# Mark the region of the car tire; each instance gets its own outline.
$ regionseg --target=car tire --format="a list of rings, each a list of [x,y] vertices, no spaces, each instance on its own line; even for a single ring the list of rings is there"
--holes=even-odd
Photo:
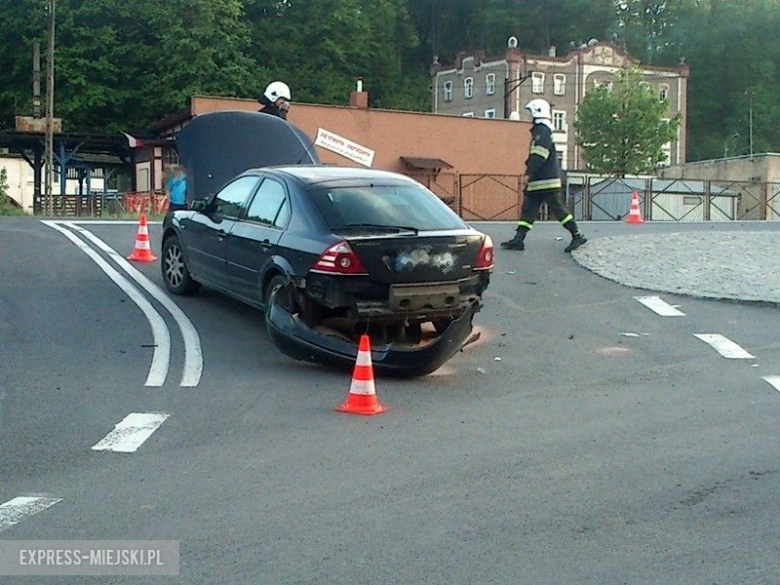
[[[187,296],[194,294],[200,288],[201,284],[193,279],[187,267],[186,262],[180,242],[177,236],[170,236],[164,241],[162,253],[161,269],[163,278],[167,289],[176,295]]]

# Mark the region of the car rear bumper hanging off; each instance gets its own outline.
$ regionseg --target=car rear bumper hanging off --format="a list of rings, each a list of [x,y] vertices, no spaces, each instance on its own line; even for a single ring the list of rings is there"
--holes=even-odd
[[[371,352],[373,366],[376,373],[390,376],[407,377],[423,376],[436,370],[447,361],[466,344],[472,331],[472,317],[479,307],[479,303],[474,303],[469,309],[451,323],[443,333],[429,343],[418,346],[402,346],[396,343],[389,343],[372,347]],[[358,350],[357,344],[320,333],[310,328],[295,315],[291,314],[273,302],[265,314],[271,339],[281,352],[295,359],[348,369],[354,366]]]

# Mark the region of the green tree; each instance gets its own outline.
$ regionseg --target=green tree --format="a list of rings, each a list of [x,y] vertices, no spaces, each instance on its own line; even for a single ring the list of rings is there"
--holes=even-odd
[[[0,0],[0,37],[3,43],[3,49],[0,53],[0,128],[13,128],[14,115],[32,115],[32,78],[33,44],[36,40],[41,43],[42,60],[46,56],[46,22],[45,3],[37,0]],[[45,61],[42,61],[41,92],[45,91]],[[45,101],[42,96],[41,108],[45,110]]]
[[[659,100],[650,87],[642,83],[642,75],[635,67],[618,71],[611,90],[603,86],[587,94],[580,107],[575,122],[578,144],[582,146],[585,160],[589,168],[596,172],[622,177],[651,171],[664,159],[663,146],[674,139],[679,125],[679,116],[667,122],[663,120],[668,110],[668,104]]]
[[[754,0],[739,4],[722,0],[707,0],[684,14],[678,27],[677,41],[690,67],[688,99],[688,161],[749,154],[751,143],[751,116],[753,131],[753,153],[772,152],[780,149],[780,80],[780,45],[774,41],[780,28],[780,2],[776,0]]]
[[[25,212],[12,201],[8,193],[9,187],[7,180],[7,172],[5,168],[0,168],[0,215],[25,215]]]
[[[0,168],[0,206],[5,206],[8,202],[9,197],[8,192],[9,186],[7,180],[7,170],[4,168]]]

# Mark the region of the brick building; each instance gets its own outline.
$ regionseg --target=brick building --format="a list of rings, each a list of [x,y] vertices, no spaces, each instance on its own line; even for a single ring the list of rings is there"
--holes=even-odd
[[[523,106],[533,98],[543,98],[550,102],[553,110],[554,140],[557,146],[562,168],[569,170],[584,170],[581,148],[576,145],[573,122],[579,105],[588,92],[601,85],[609,85],[618,70],[637,62],[611,43],[594,41],[573,50],[559,58],[554,47],[545,55],[524,54],[519,49],[515,38],[511,37],[504,55],[486,57],[482,51],[459,53],[453,65],[443,65],[436,58],[431,67],[433,94],[432,112],[436,113],[485,118],[510,118],[516,111],[521,120],[531,120]],[[668,116],[670,120],[679,112],[682,118],[677,139],[666,145],[667,164],[676,165],[685,163],[688,65],[683,64],[675,68],[654,67],[639,65],[645,81],[653,87],[660,99],[666,99],[669,104]]]

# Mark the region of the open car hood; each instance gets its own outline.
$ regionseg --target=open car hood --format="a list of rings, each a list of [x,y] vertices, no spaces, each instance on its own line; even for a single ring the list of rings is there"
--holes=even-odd
[[[176,141],[180,162],[185,167],[187,174],[187,195],[189,200],[206,198],[236,176],[248,169],[277,165],[320,164],[313,140],[297,127],[275,116],[257,112],[239,111],[223,111],[196,116],[177,134]]]

